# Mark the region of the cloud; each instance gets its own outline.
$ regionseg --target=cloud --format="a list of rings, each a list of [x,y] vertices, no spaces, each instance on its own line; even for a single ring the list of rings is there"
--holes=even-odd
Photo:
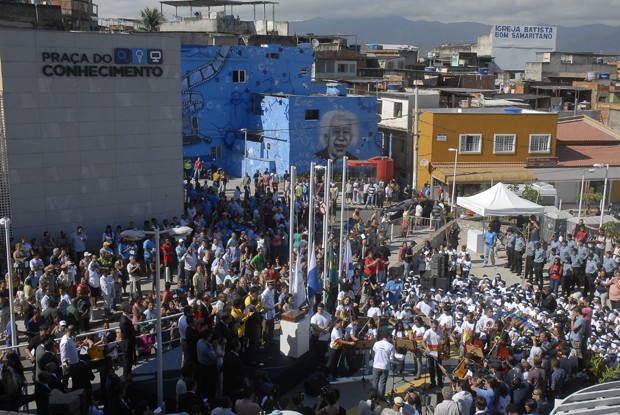
[[[620,0],[547,0],[543,2],[536,0],[522,0],[511,2],[495,0],[480,1],[448,0],[389,0],[385,1],[373,0],[279,0],[279,4],[275,6],[276,20],[306,20],[317,17],[332,18],[357,18],[401,16],[411,20],[424,20],[446,22],[477,22],[487,24],[549,24],[563,26],[575,26],[587,24],[601,23],[616,26],[620,20]],[[113,17],[136,18],[144,7],[160,8],[160,2],[151,0],[108,0],[99,3],[99,17]],[[233,8],[233,13],[246,20],[253,19],[253,6],[238,6]],[[174,14],[174,8],[164,5],[163,10],[166,17],[171,18]],[[189,8],[178,8],[179,16],[189,16]],[[256,6],[257,19],[263,18],[263,7]],[[271,6],[267,5],[267,19],[272,17]],[[220,7],[211,10],[224,10]]]

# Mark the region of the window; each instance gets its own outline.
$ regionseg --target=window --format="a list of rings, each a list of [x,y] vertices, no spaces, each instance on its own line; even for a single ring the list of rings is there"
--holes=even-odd
[[[214,159],[222,159],[222,147],[220,146],[212,146],[211,149],[211,158]]]
[[[377,114],[382,115],[382,101],[379,97],[379,99],[377,99]]]
[[[459,154],[481,154],[481,148],[482,134],[461,134],[460,137]]]
[[[301,69],[301,75],[307,75],[308,71],[308,68],[304,68],[306,67],[302,68]]]
[[[550,146],[551,136],[548,134],[531,134],[530,137],[529,149],[529,153],[550,153]]]
[[[311,109],[313,110],[306,110],[305,113],[305,120],[309,121],[310,120],[319,120],[319,110]]]
[[[236,83],[245,83],[246,81],[246,74],[245,70],[233,70],[233,82]]]
[[[348,70],[348,65],[346,64],[338,64],[337,67],[337,72],[340,73],[346,73]]]
[[[513,134],[496,134],[494,137],[494,154],[515,154],[515,144],[516,136]]]
[[[400,102],[395,102],[394,104],[394,108],[393,117],[400,118],[402,117],[402,103]]]
[[[267,56],[265,57],[272,59],[279,59],[280,55],[279,53],[269,53],[265,55]]]

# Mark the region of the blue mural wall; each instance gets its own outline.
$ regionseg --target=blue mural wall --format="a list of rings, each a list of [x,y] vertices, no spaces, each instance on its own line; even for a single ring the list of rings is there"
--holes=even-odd
[[[245,165],[250,173],[267,168],[281,173],[292,164],[307,164],[311,161],[324,162],[325,158],[341,158],[345,153],[354,158],[367,158],[380,154],[381,143],[377,134],[376,115],[376,97],[346,97],[327,95],[325,85],[311,83],[311,70],[314,57],[311,45],[284,47],[277,45],[255,46],[204,46],[182,45],[182,62],[183,140],[184,156],[189,158],[202,157],[208,166],[214,157],[215,163],[233,176],[241,176]],[[244,160],[245,134],[241,129],[248,129],[248,159]]]

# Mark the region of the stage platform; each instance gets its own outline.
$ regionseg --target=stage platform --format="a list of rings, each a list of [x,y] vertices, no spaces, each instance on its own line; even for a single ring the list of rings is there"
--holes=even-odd
[[[279,340],[277,337],[269,347],[258,351],[255,360],[261,363],[258,365],[246,366],[246,374],[251,381],[259,371],[263,370],[267,372],[273,383],[279,386],[281,394],[286,394],[294,387],[305,380],[309,375],[315,371],[315,362],[310,352],[306,353],[299,358],[292,358],[282,355],[279,350]],[[129,395],[134,401],[147,400],[153,409],[157,400],[156,367],[156,359],[155,355],[133,369],[133,383],[130,388]],[[167,408],[172,409],[176,407],[176,398],[175,393],[176,385],[181,373],[181,347],[177,345],[174,349],[163,351],[164,397]]]

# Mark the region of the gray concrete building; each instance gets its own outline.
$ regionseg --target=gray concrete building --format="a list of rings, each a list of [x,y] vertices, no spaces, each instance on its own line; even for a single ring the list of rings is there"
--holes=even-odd
[[[83,225],[94,247],[100,247],[102,233],[106,225],[127,227],[129,220],[140,224],[147,218],[170,218],[183,210],[183,190],[180,180],[183,168],[181,138],[182,134],[180,79],[180,41],[178,37],[162,35],[120,35],[19,30],[0,30],[0,100],[4,123],[0,131],[2,163],[0,171],[8,184],[0,196],[0,216],[12,217],[14,236],[41,237],[43,230],[49,230],[56,238],[61,230],[72,233],[78,224]]]

